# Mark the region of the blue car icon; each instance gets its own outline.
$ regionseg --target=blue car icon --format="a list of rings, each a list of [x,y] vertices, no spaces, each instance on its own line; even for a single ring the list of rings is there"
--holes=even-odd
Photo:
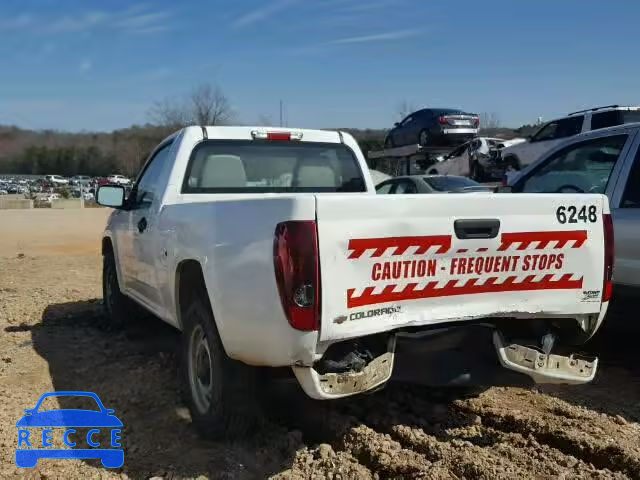
[[[96,393],[77,391],[61,391],[46,393],[42,395],[34,408],[25,410],[25,415],[17,422],[18,432],[18,447],[15,452],[15,462],[18,467],[27,468],[35,467],[39,459],[43,458],[56,459],[100,459],[105,468],[120,468],[124,462],[124,452],[119,442],[122,423],[114,414],[114,410],[105,408]],[[87,433],[87,443],[91,446],[99,447],[100,443],[94,440],[94,436],[100,432],[100,428],[111,429],[110,444],[111,448],[75,448],[57,449],[49,448],[53,428],[65,428],[63,439],[66,446],[71,447],[75,446],[75,442],[71,442],[70,435],[76,432],[72,427],[96,427]],[[99,411],[79,409],[60,409],[38,412],[41,405],[46,398],[58,396],[92,397],[99,407]],[[47,428],[42,430],[42,448],[19,448],[23,446],[32,447],[29,437],[31,433],[27,428]],[[34,445],[40,441],[32,440]]]

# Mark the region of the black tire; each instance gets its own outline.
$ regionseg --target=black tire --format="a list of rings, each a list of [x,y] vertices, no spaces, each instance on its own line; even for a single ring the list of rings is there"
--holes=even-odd
[[[111,327],[116,328],[122,328],[127,324],[131,322],[132,317],[136,316],[137,309],[133,301],[123,294],[118,283],[115,259],[113,252],[108,252],[103,255],[103,304],[106,318],[107,318]]]
[[[505,166],[514,170],[514,171],[518,171],[522,168],[520,168],[520,163],[517,157],[510,155],[505,158],[504,161]]]
[[[257,370],[231,359],[226,355],[219,336],[206,293],[201,290],[194,293],[183,314],[182,353],[181,371],[184,395],[195,427],[199,435],[206,439],[212,440],[243,437],[254,427],[258,420],[259,406],[256,397]]]
[[[421,146],[427,146],[429,142],[429,135],[427,131],[426,130],[422,130],[419,134],[418,139],[418,144]]]
[[[434,169],[433,169],[428,172],[428,175],[438,175],[438,171]]]
[[[471,165],[470,172],[470,178],[475,181],[478,182],[484,182],[485,180],[485,176],[484,171],[482,167],[477,161],[473,161]]]

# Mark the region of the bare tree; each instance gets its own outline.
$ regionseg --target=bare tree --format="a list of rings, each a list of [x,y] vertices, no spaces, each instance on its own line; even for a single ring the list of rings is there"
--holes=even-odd
[[[402,100],[397,106],[396,113],[400,120],[404,119],[407,116],[411,113],[419,109],[414,105],[410,103],[406,100]]]
[[[181,128],[188,125],[221,125],[231,121],[234,114],[229,100],[220,87],[207,84],[202,84],[192,90],[190,94],[182,98],[168,98],[154,103],[148,113],[150,120],[155,124],[174,129]]]
[[[176,98],[166,98],[154,103],[148,113],[148,115],[152,123],[174,129],[178,129],[190,124],[189,117],[189,113],[184,105]]]
[[[233,116],[233,111],[229,100],[219,87],[208,84],[202,84],[194,89],[189,97],[191,105],[191,120],[200,125],[221,125],[229,122]]]
[[[484,112],[480,114],[480,127],[484,129],[494,129],[500,127],[500,121],[499,116],[496,112],[487,113],[489,112]]]

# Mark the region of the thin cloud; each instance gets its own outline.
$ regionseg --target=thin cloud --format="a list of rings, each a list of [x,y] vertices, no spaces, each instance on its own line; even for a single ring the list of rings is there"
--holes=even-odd
[[[327,42],[326,45],[341,45],[365,43],[394,41],[417,36],[422,32],[421,30],[411,29],[407,29],[403,30],[400,30],[368,35],[347,37],[334,40]]]
[[[105,24],[110,19],[111,15],[108,13],[100,11],[94,11],[90,12],[87,12],[78,16],[66,16],[56,20],[45,30],[55,33],[67,33],[85,31],[97,26]]]
[[[152,6],[145,3],[132,6],[121,12],[113,12],[101,10],[93,10],[71,15],[67,15],[50,18],[33,16],[24,14],[13,18],[0,19],[0,31],[20,29],[32,25],[34,32],[51,35],[94,31],[95,30],[113,30],[128,33],[136,33],[147,34],[164,32],[172,28],[168,21],[172,16],[172,12],[166,11],[154,11]]]
[[[244,14],[231,23],[232,28],[240,28],[249,26],[264,21],[278,12],[292,5],[298,1],[296,0],[275,0],[260,8],[255,9]]]
[[[16,30],[30,26],[33,22],[33,17],[28,14],[22,14],[17,16],[8,18],[0,19],[0,31],[5,31]]]
[[[80,64],[79,68],[80,72],[85,73],[91,70],[93,66],[93,64],[91,60],[85,60]]]
[[[362,3],[361,2],[349,4],[342,4],[342,8],[338,8],[340,13],[363,13],[390,7],[398,7],[400,2],[399,0],[379,0],[375,1],[371,1]]]
[[[169,12],[163,11],[164,12],[147,13],[135,15],[131,15],[115,22],[114,26],[117,27],[127,29],[143,29],[158,28],[160,23],[164,20],[168,19],[171,15]]]

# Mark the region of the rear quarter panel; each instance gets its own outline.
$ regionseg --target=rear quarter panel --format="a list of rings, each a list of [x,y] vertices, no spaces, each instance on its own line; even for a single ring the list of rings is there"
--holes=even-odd
[[[160,234],[166,243],[168,256],[165,267],[165,279],[160,282],[169,308],[177,313],[175,272],[181,261],[197,260],[201,265],[216,324],[225,350],[230,357],[252,365],[287,366],[296,363],[308,364],[313,361],[318,333],[297,331],[290,326],[284,314],[276,284],[273,262],[273,241],[276,224],[288,220],[313,220],[315,216],[315,200],[312,194],[290,196],[262,194],[239,199],[212,195],[184,195],[184,203],[165,207],[161,215]]]

